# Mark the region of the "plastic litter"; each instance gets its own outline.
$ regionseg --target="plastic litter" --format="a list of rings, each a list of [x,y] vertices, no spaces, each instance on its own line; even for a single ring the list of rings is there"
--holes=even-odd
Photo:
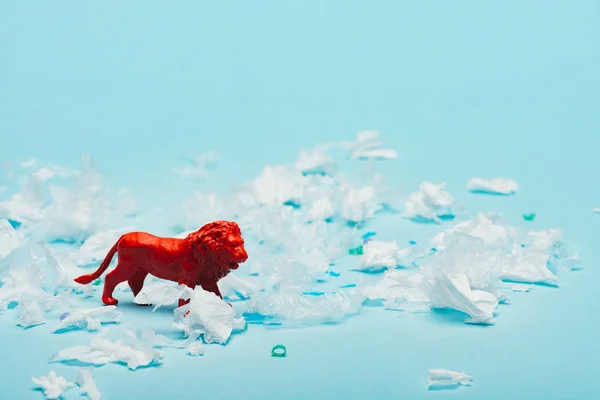
[[[234,299],[243,300],[248,299],[250,296],[259,291],[258,286],[254,284],[251,280],[242,278],[233,273],[230,273],[218,282],[218,286],[222,295],[227,298],[234,300]]]
[[[411,194],[404,204],[404,210],[401,215],[405,218],[417,221],[423,221],[441,223],[440,217],[449,216],[453,215],[451,208],[455,202],[454,197],[444,190],[446,183],[438,184],[434,184],[430,182],[423,182],[420,186],[420,190]]]
[[[177,304],[180,298],[185,298],[185,294],[189,292],[189,288],[183,285],[176,286],[169,283],[154,283],[150,284],[146,284],[134,299],[135,304],[148,305],[153,305],[153,312],[162,306],[168,306]]]
[[[485,179],[481,178],[472,178],[467,184],[467,189],[472,192],[479,193],[489,194],[506,195],[511,195],[516,193],[518,189],[518,185],[516,181],[510,179],[500,178]]]
[[[531,213],[527,214],[523,214],[523,219],[527,221],[533,221],[535,219],[536,215],[535,213]]]
[[[594,213],[600,213],[600,207],[595,207],[597,208],[593,208],[592,211]]]
[[[430,369],[428,372],[428,380],[427,384],[429,390],[452,389],[462,386],[469,386],[473,383],[473,378],[463,372],[457,372],[445,369]]]
[[[358,188],[352,187],[346,187],[343,191],[341,208],[339,213],[342,218],[348,221],[357,223],[365,221],[374,216],[377,211],[382,208],[377,199],[375,188],[369,185]]]
[[[245,329],[245,322],[241,319],[235,317],[234,309],[213,293],[205,291],[200,287],[196,287],[190,294],[190,303],[176,309],[174,326],[179,329],[183,330],[188,336],[195,332],[201,332],[205,343],[213,343],[226,344],[232,333],[236,330]]]
[[[48,376],[37,377],[33,377],[32,381],[36,388],[41,388],[46,399],[60,399],[63,393],[74,386],[74,384],[67,381],[64,377],[56,375],[55,371],[51,370]]]
[[[396,159],[398,155],[396,151],[392,149],[387,149],[383,148],[383,144],[379,138],[380,136],[379,132],[375,131],[362,131],[358,133],[354,142],[344,143],[343,146],[349,150],[351,159],[356,160],[369,160],[373,159],[378,160],[387,160]]]
[[[101,400],[101,395],[93,379],[92,373],[90,368],[80,368],[78,375],[76,379],[76,383],[80,388],[81,394],[85,395],[91,400]]]
[[[365,298],[359,287],[348,290],[332,293],[328,293],[318,296],[305,295],[300,293],[286,292],[275,293],[251,298],[246,304],[246,314],[259,314],[265,317],[263,324],[283,324],[287,326],[296,326],[326,323],[338,323],[348,316],[358,312]]]
[[[300,150],[299,157],[294,166],[304,174],[327,174],[331,172],[334,163],[332,157],[325,152],[329,146],[324,145],[320,145],[309,151]]]
[[[281,344],[276,344],[272,349],[271,353],[272,357],[277,357],[279,358],[286,357],[287,353],[287,350],[285,346]]]
[[[21,234],[16,231],[8,220],[2,219],[0,222],[0,259],[1,259],[7,256],[14,250],[22,246],[25,241]]]
[[[360,255],[364,254],[363,251],[363,247],[362,245],[357,247],[349,249],[349,254],[352,255]]]
[[[61,322],[54,327],[52,331],[54,333],[71,328],[82,329],[89,331],[95,331],[99,329],[102,323],[119,323],[121,318],[121,313],[117,311],[117,306],[102,306],[95,308],[77,308],[71,311],[71,313],[64,313],[60,319]]]
[[[162,353],[145,344],[140,342],[132,332],[125,332],[127,337],[118,339],[113,342],[108,337],[109,331],[103,330],[94,336],[91,341],[90,345],[78,345],[59,351],[51,357],[50,362],[62,362],[76,360],[83,363],[98,366],[110,363],[124,364],[131,370],[135,370],[140,367],[158,364],[162,363]]]

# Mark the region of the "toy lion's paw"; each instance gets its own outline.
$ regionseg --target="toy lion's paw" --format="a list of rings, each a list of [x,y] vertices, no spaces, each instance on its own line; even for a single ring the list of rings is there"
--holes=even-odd
[[[103,295],[102,300],[105,305],[116,305],[118,304],[118,300],[112,297],[108,296],[104,296]]]

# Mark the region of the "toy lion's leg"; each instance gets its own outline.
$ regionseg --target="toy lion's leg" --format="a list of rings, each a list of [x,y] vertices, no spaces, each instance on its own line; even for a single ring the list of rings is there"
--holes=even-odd
[[[131,264],[119,262],[116,268],[108,274],[106,276],[104,285],[104,289],[103,293],[102,298],[103,303],[107,305],[118,305],[118,300],[112,297],[115,287],[119,284],[130,279],[134,275],[136,271]]]

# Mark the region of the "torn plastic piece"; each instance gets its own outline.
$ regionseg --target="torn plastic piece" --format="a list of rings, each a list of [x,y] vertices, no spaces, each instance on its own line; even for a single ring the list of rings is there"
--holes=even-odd
[[[518,246],[515,246],[512,253],[507,257],[506,262],[502,265],[501,280],[514,282],[542,284],[553,286],[558,286],[558,277],[551,271],[547,268],[548,256],[547,254]]]
[[[21,247],[25,243],[24,239],[21,234],[16,231],[13,227],[8,220],[2,219],[0,222],[0,259],[1,259],[7,256],[14,250]]]
[[[295,164],[296,168],[306,175],[311,174],[327,174],[331,172],[334,162],[333,158],[329,155],[326,152],[328,146],[324,145],[319,145],[309,151],[300,150],[298,159]]]
[[[290,326],[296,326],[339,322],[349,315],[357,313],[365,298],[358,287],[347,291],[342,291],[334,293],[328,293],[318,296],[305,295],[300,293],[292,293],[282,292],[251,298],[246,304],[246,314],[258,314],[264,316],[263,324],[284,324]]]
[[[531,213],[527,214],[523,214],[523,219],[527,221],[533,221],[535,219],[536,215],[535,213]]]
[[[223,296],[229,299],[234,299],[245,300],[260,289],[248,279],[244,279],[231,272],[218,282],[218,286]]]
[[[400,249],[395,241],[388,242],[384,241],[371,240],[362,247],[362,255],[360,261],[360,270],[365,271],[375,272],[393,268],[398,266],[413,267],[416,261],[424,256],[425,252],[422,249],[414,247]]]
[[[51,370],[48,376],[36,377],[32,377],[32,381],[36,387],[42,389],[44,396],[48,399],[60,399],[63,393],[75,385],[67,381],[64,377],[56,375],[55,371]]]
[[[597,208],[593,208],[592,211],[594,213],[600,213],[600,207],[595,207]]]
[[[382,207],[377,198],[375,188],[370,185],[369,185],[358,188],[352,187],[347,187],[342,190],[342,204],[339,213],[343,219],[356,223],[365,221],[375,215]]]
[[[188,288],[183,285],[176,286],[168,283],[155,283],[151,284],[146,284],[134,299],[135,304],[148,305],[154,305],[153,312],[162,306],[167,306],[177,304],[180,298],[185,298],[185,293],[188,293]]]
[[[321,220],[326,220],[334,216],[335,212],[334,205],[328,197],[324,197],[313,202],[313,203],[308,212],[308,216],[310,221]]]
[[[24,328],[28,328],[40,325],[45,323],[44,312],[41,307],[39,303],[35,300],[26,300],[18,306],[21,308],[22,312],[16,324]]]
[[[175,309],[175,319],[174,326],[182,330],[189,336],[192,332],[202,332],[205,343],[213,343],[226,344],[234,330],[245,327],[235,316],[233,308],[213,293],[204,290],[198,286],[190,294],[190,302],[183,306]]]
[[[497,245],[501,246],[506,244],[516,237],[516,232],[514,228],[500,222],[500,216],[493,214],[487,215],[483,213],[478,213],[474,219],[459,223],[445,230],[434,237],[431,241],[431,246],[439,250],[443,249],[446,245],[453,232],[458,232],[478,237],[484,240],[485,243]]]
[[[432,308],[449,308],[461,311],[470,316],[465,322],[475,324],[493,324],[494,313],[498,305],[498,299],[490,293],[480,290],[471,290],[467,276],[463,273],[456,274],[451,278],[447,276],[439,269],[434,267],[427,270],[428,295],[430,300],[430,304]]]
[[[362,236],[363,239],[365,239],[375,236],[376,234],[376,233],[371,231],[369,232],[368,232],[363,235]]]
[[[473,378],[463,372],[459,372],[443,369],[431,369],[427,372],[429,373],[427,385],[429,390],[452,389],[456,388],[459,386],[468,386],[472,384]]]
[[[516,193],[518,189],[518,185],[516,181],[510,179],[500,178],[485,179],[479,178],[472,178],[467,184],[467,189],[472,192],[486,194],[507,195],[511,195]]]
[[[66,313],[61,316],[60,322],[51,332],[55,333],[67,329],[72,328],[85,329],[88,331],[95,331],[99,329],[102,323],[120,323],[121,313],[117,311],[116,306],[101,306],[103,307],[89,308],[79,308],[75,309],[70,313]]]
[[[387,160],[396,159],[398,155],[396,151],[392,149],[384,149],[382,141],[378,138],[380,137],[379,132],[370,130],[371,131],[362,131],[358,133],[354,142],[346,143],[343,144],[350,152],[351,159],[356,160]]]
[[[101,395],[93,379],[91,368],[80,368],[78,375],[76,379],[76,383],[80,388],[81,394],[85,395],[91,400],[101,400]]]
[[[192,356],[199,356],[204,354],[204,347],[201,341],[196,341],[192,343],[186,348],[188,354]]]
[[[281,344],[278,344],[273,347],[271,353],[273,358],[274,357],[280,357],[278,358],[286,357],[287,353],[287,350],[285,346]]]
[[[455,201],[454,197],[444,190],[446,183],[438,184],[434,184],[430,182],[423,182],[420,186],[420,190],[411,194],[404,204],[404,210],[401,215],[405,218],[420,221],[429,221],[439,223],[441,217],[454,215],[451,209]]]
[[[422,273],[399,270],[389,270],[385,272],[383,279],[374,285],[364,287],[362,290],[364,295],[371,300],[384,300],[383,305],[386,309],[396,310],[417,313],[424,312],[429,310],[429,300],[424,283],[424,277]]]
[[[108,337],[108,331],[104,330],[99,333],[92,338],[90,345],[80,345],[71,347],[60,351],[56,353],[51,357],[50,362],[63,362],[75,360],[87,364],[98,366],[110,363],[125,364],[130,370],[135,370],[140,367],[162,363],[162,353],[140,342],[135,338],[135,334],[127,334],[126,339],[119,339],[113,342]]]

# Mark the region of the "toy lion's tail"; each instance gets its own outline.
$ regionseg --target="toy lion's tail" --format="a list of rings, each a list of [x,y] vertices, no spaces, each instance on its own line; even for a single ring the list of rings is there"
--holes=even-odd
[[[112,259],[117,251],[119,243],[121,239],[121,237],[113,246],[110,250],[98,269],[93,273],[80,276],[73,280],[78,283],[83,285],[88,284],[97,279],[104,273],[109,266]]]

